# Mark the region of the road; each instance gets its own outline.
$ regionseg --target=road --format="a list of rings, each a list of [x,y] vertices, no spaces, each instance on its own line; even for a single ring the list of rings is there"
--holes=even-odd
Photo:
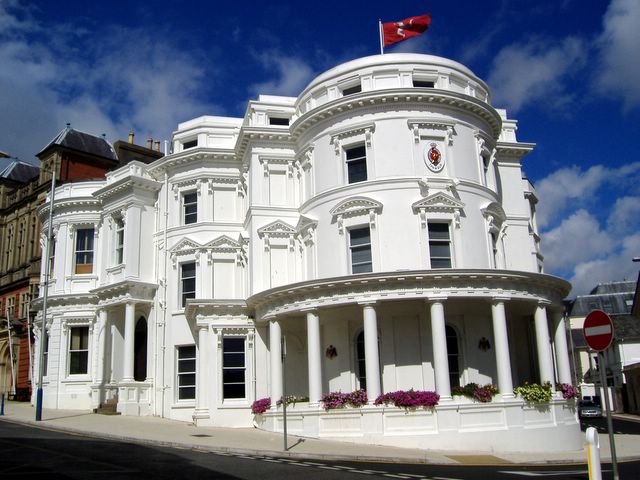
[[[285,459],[252,455],[239,455],[164,448],[121,442],[103,440],[0,421],[0,479],[5,480],[29,478],[40,479],[55,479],[110,480],[151,478],[155,480],[190,478],[259,480],[270,479],[301,479],[307,480],[334,479],[347,480],[368,478],[372,479],[441,480],[480,480],[513,478],[588,479],[586,465],[541,466],[487,465],[472,466],[342,462],[326,462],[298,459]],[[640,461],[620,464],[621,478],[640,478]],[[610,465],[605,465],[604,478],[611,478]]]

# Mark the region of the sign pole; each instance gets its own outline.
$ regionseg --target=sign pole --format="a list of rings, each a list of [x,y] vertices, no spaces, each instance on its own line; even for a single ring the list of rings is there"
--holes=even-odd
[[[610,445],[613,474],[613,480],[619,480],[617,464],[617,460],[615,446],[614,432],[612,424],[611,410],[610,406],[607,381],[606,376],[606,363],[604,351],[598,352],[599,362],[600,377],[604,398],[606,411],[608,434],[609,432],[609,441]]]

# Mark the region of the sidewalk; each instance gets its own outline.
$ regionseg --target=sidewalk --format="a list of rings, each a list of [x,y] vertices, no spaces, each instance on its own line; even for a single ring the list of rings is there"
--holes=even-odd
[[[5,414],[0,420],[25,424],[94,437],[167,447],[186,448],[210,452],[225,452],[269,456],[338,461],[340,460],[440,464],[525,464],[586,463],[586,450],[573,452],[521,453],[451,452],[397,448],[384,446],[365,445],[288,436],[288,450],[284,451],[283,435],[249,428],[230,428],[196,427],[190,424],[156,417],[109,416],[94,414],[88,411],[66,410],[43,410],[43,421],[35,422],[35,408],[28,403],[11,401],[5,404]],[[618,461],[640,460],[640,435],[619,435],[615,434]],[[610,461],[609,439],[604,435],[600,435],[601,461],[606,462]]]

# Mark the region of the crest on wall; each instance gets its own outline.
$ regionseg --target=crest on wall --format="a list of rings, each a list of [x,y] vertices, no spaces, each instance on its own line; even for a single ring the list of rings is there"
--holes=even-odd
[[[424,156],[424,160],[427,166],[431,171],[436,172],[440,172],[444,167],[444,159],[436,143],[429,143],[425,148]]]

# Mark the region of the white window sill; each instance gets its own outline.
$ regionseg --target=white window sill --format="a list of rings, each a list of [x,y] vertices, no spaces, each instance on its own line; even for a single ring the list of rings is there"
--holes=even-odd
[[[195,408],[195,399],[193,400],[186,400],[182,402],[177,402],[172,404],[170,408],[175,409],[186,409]]]
[[[61,383],[83,383],[90,382],[91,380],[91,376],[87,374],[81,374],[77,375],[70,375],[65,378],[61,380]]]

